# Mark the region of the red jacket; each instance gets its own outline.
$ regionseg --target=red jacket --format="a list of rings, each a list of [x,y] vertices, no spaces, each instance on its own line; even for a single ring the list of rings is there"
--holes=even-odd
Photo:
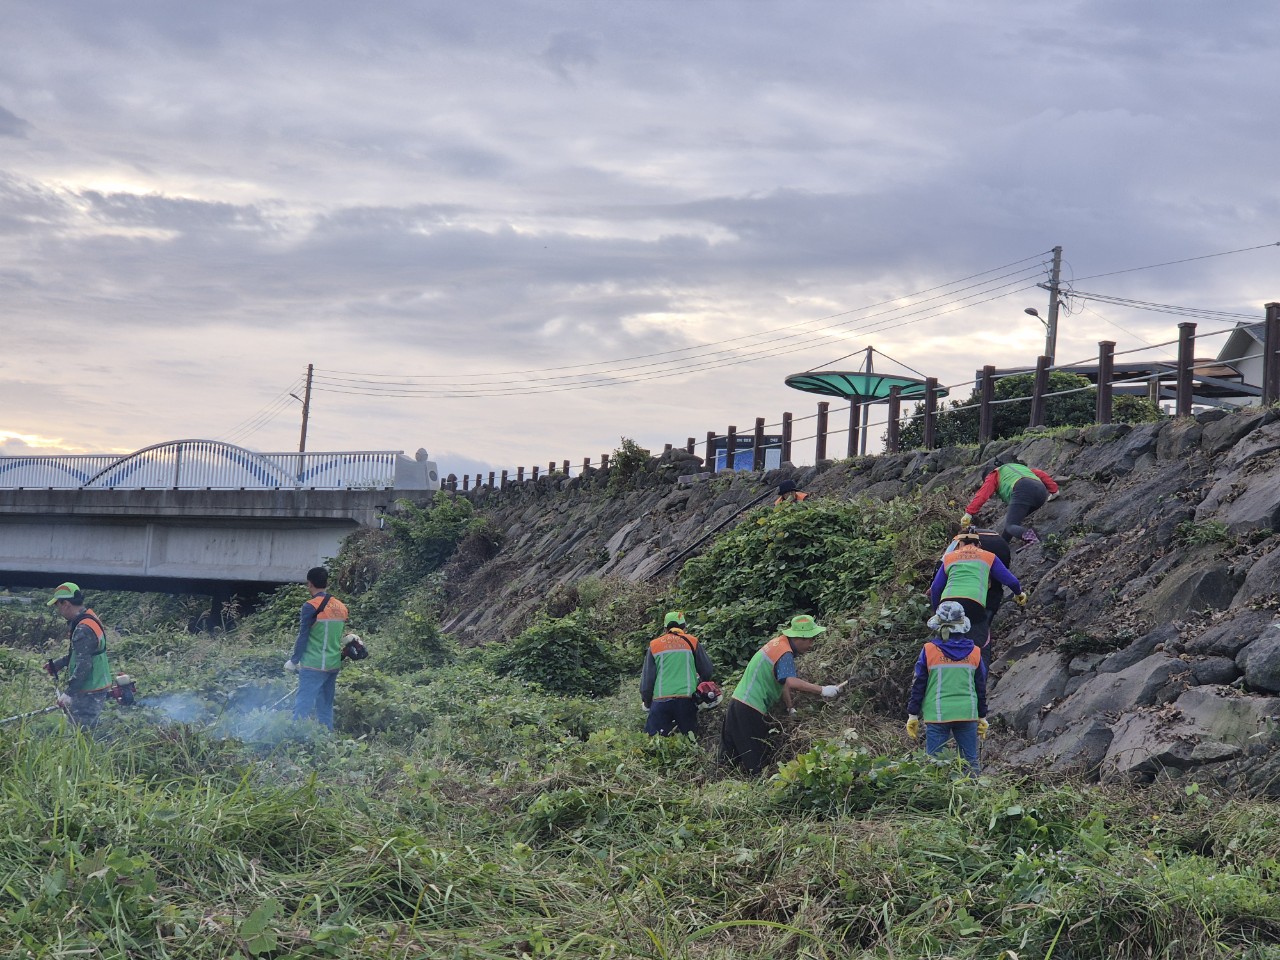
[[[999,471],[995,470],[989,473],[981,486],[965,510],[969,515],[976,515],[989,498],[998,490]],[[1043,482],[1049,494],[1056,494],[1059,488],[1055,481],[1046,473],[1034,467],[1028,467],[1036,477]]]

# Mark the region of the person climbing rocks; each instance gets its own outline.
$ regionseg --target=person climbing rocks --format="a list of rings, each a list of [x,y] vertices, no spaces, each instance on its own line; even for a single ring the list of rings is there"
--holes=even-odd
[[[926,624],[936,634],[925,643],[915,664],[905,729],[909,737],[918,740],[922,721],[925,728],[925,749],[928,756],[936,756],[951,739],[974,775],[980,772],[978,742],[987,735],[986,669],[972,635],[972,625],[962,606],[956,601],[944,601]]]
[[[792,695],[797,692],[830,699],[839,695],[844,685],[819,685],[802,680],[797,675],[795,658],[808,652],[826,628],[807,615],[797,615],[752,657],[732,695],[723,723],[719,760],[752,775],[759,775],[772,757],[774,746],[770,735],[777,729],[770,721],[769,713],[780,699],[788,714],[793,714]]]
[[[714,666],[704,646],[700,644],[697,637],[686,631],[687,621],[683,612],[673,611],[664,615],[663,634],[650,642],[642,669],[640,690],[642,702],[648,714],[644,732],[652,736],[696,732],[698,711],[695,696],[701,683],[713,681]]]
[[[964,531],[955,538],[957,542],[943,555],[930,587],[931,605],[936,611],[944,601],[958,601],[970,622],[971,636],[982,639],[984,647],[988,632],[988,600],[992,584],[1009,588],[1015,595],[1015,600],[1021,607],[1027,603],[1027,597],[1019,581],[996,554],[982,548],[979,533]]]
[[[967,528],[990,497],[995,494],[1008,505],[1006,515],[1001,533],[1006,540],[1020,539],[1028,544],[1037,543],[1039,539],[1034,530],[1025,524],[1025,520],[1058,493],[1059,487],[1052,477],[1043,471],[1023,464],[1010,454],[1001,454],[988,463],[984,481],[966,508],[961,521],[962,530]]]
[[[796,482],[792,479],[786,479],[781,481],[778,487],[778,495],[774,502],[774,506],[779,506],[785,503],[796,503],[804,501],[807,497],[807,494],[798,490]]]
[[[1012,561],[1012,552],[1008,542],[997,531],[989,529],[977,529],[970,527],[954,538],[944,551],[944,556],[952,552],[963,542],[972,542],[972,537],[976,536],[980,547],[996,556],[1011,571]],[[985,603],[986,632],[984,636],[975,638],[985,656],[991,640],[992,625],[1004,599],[1004,586],[995,576],[989,576],[988,586]]]

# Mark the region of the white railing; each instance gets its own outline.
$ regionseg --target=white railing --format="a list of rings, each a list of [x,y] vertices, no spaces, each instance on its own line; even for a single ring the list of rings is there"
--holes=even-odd
[[[184,440],[155,445],[122,457],[102,455],[45,455],[0,457],[0,489],[210,489],[219,490],[306,489],[329,490],[360,489],[387,489],[395,486],[399,451],[260,453],[218,441]]]

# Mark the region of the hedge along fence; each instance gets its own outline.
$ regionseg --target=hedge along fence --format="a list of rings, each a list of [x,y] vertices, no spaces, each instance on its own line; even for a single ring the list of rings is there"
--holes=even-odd
[[[1266,303],[1262,351],[1239,358],[1238,362],[1262,357],[1262,385],[1254,387],[1204,373],[1221,363],[1195,359],[1196,323],[1180,322],[1177,339],[1116,353],[1114,341],[1099,341],[1095,382],[1083,387],[1049,392],[1050,372],[1076,373],[1093,372],[1084,360],[1054,367],[1047,356],[1038,356],[1035,368],[997,373],[995,365],[985,365],[977,379],[950,385],[947,390],[975,386],[978,399],[975,403],[952,406],[950,413],[978,409],[978,443],[985,444],[993,438],[994,410],[1000,404],[1029,403],[1028,429],[1045,426],[1046,399],[1096,389],[1095,423],[1112,423],[1115,388],[1144,385],[1152,402],[1173,399],[1175,417],[1189,417],[1197,400],[1195,390],[1197,383],[1235,390],[1238,396],[1257,395],[1265,406],[1280,401],[1280,302]],[[785,411],[780,422],[768,425],[763,417],[756,418],[751,434],[752,470],[764,471],[767,450],[779,449],[781,463],[790,462],[794,445],[813,441],[815,461],[828,459],[828,439],[832,434],[847,433],[846,457],[856,456],[872,427],[883,426],[886,453],[901,450],[901,422],[922,419],[923,449],[935,448],[941,391],[936,378],[925,378],[925,396],[916,413],[903,417],[900,387],[890,389],[885,420],[872,422],[863,416],[863,403],[850,403],[848,428],[830,429],[830,401],[819,401],[814,415],[798,418]],[[715,473],[719,449],[724,449],[727,469],[733,469],[742,435],[733,424],[722,434],[706,432],[704,464]],[[1117,378],[1116,358],[1177,345],[1176,360],[1123,365],[1143,368],[1141,374],[1122,370]],[[995,399],[995,382],[1001,378],[1034,374],[1031,396]],[[487,486],[497,490],[527,480],[524,466],[488,473]],[[594,461],[584,457],[578,476],[610,469],[610,453]],[[445,490],[471,490],[471,475],[445,477]],[[571,476],[571,461],[549,461],[545,475]],[[796,425],[813,421],[813,434],[796,438]],[[1229,334],[1243,328],[1239,325],[1204,335],[1205,339]],[[689,437],[682,449],[696,456],[697,439]],[[527,478],[536,482],[541,476],[539,465],[532,466]],[[473,475],[476,490],[486,485],[483,473]],[[770,444],[766,437],[777,434],[781,440]],[[664,454],[670,455],[674,445],[665,444]],[[1172,392],[1164,385],[1172,380]]]

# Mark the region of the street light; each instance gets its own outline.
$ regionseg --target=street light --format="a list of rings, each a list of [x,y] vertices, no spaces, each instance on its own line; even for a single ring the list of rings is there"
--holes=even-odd
[[[1024,308],[1024,313],[1037,318],[1046,327],[1046,342],[1044,355],[1049,358],[1050,364],[1053,363],[1056,346],[1056,316],[1057,310],[1053,309],[1051,318],[1047,320],[1039,315],[1037,308],[1032,307]],[[1055,300],[1055,309],[1057,305]]]

